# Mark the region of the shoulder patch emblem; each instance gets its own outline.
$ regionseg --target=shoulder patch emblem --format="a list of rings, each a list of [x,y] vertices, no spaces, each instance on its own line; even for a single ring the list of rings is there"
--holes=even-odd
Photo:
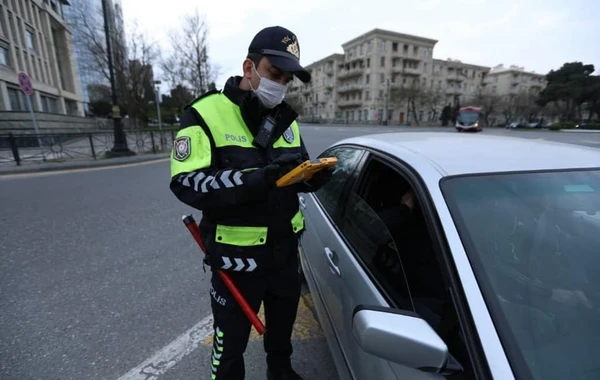
[[[283,136],[286,142],[291,143],[293,142],[295,138],[294,133],[291,127],[289,127],[284,131]]]
[[[182,136],[175,139],[173,149],[173,158],[178,161],[183,161],[189,157],[191,153],[191,138],[187,136]]]

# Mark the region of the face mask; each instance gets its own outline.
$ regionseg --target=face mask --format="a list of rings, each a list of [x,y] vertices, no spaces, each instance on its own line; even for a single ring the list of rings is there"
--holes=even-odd
[[[280,104],[283,100],[287,91],[287,86],[268,79],[260,76],[253,64],[253,68],[256,74],[260,79],[259,87],[255,90],[250,82],[250,86],[265,107],[269,109],[273,108]]]

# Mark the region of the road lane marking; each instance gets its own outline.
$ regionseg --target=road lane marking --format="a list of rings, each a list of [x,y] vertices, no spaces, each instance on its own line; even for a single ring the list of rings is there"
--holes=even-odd
[[[212,346],[213,342],[213,316],[211,314],[199,322],[167,345],[156,352],[149,358],[119,378],[117,380],[156,380],[163,374],[173,367],[186,356],[198,348],[201,344],[207,346]],[[314,302],[310,293],[301,296],[295,325],[292,334],[292,340],[304,340],[314,338],[320,338],[324,336],[319,324],[312,311],[314,307]],[[250,336],[250,341],[257,341],[263,338],[252,328]],[[264,322],[264,312],[262,306],[258,316]]]
[[[0,180],[4,179],[25,178],[44,176],[62,174],[84,172],[113,169],[133,167],[169,161],[171,158],[162,158],[154,160],[125,164],[110,165],[95,167],[88,167],[73,169],[56,170],[13,174],[8,173],[4,174],[0,174]]]
[[[310,293],[308,293],[301,296],[298,307],[296,322],[295,323],[292,334],[292,340],[296,341],[324,337],[322,330],[312,311],[314,307],[314,302]],[[261,340],[262,338],[253,327],[251,330],[249,341],[252,342]],[[202,343],[204,346],[213,346],[213,337],[211,333]],[[265,320],[264,313],[264,309],[262,306],[257,316],[264,322]]]
[[[159,350],[151,357],[119,378],[118,380],[155,380],[175,365],[187,355],[194,351],[208,336],[212,336],[213,330],[213,316],[211,314],[182,334],[166,346]]]

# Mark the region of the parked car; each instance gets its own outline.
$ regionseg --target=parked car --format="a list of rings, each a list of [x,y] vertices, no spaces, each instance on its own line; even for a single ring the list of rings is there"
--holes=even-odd
[[[334,156],[339,159],[331,181],[316,193],[299,196],[307,226],[300,243],[301,268],[314,299],[316,311],[341,379],[371,380],[406,379],[600,379],[600,253],[600,151],[591,148],[525,139],[478,135],[466,140],[455,134],[418,132],[369,135],[340,141],[323,152],[319,157]],[[416,194],[416,206],[410,214],[399,203],[409,188]]]

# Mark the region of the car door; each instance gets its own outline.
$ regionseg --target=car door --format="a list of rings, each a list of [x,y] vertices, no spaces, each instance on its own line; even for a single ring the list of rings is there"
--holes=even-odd
[[[331,180],[316,192],[312,194],[300,194],[300,204],[306,219],[306,230],[301,237],[301,247],[307,270],[305,276],[309,282],[313,282],[318,294],[313,295],[317,309],[319,304],[323,305],[324,311],[332,326],[336,326],[334,321],[342,319],[341,296],[340,279],[337,273],[336,265],[335,246],[335,233],[340,214],[345,206],[345,195],[355,178],[354,174],[365,151],[355,147],[337,146],[326,151],[319,157],[327,157],[336,156],[338,160]],[[343,354],[343,345],[339,338],[339,332],[334,329],[333,337],[338,343],[337,350]],[[347,366],[345,358],[343,364]]]
[[[472,354],[479,351],[479,347],[467,347],[469,338],[475,346],[475,335],[469,327],[473,322],[465,316],[459,317],[457,307],[465,310],[466,302],[461,296],[461,284],[452,279],[448,245],[441,238],[441,226],[437,223],[436,213],[427,189],[418,176],[416,171],[405,163],[379,153],[370,155],[350,196],[348,204],[368,203],[367,209],[381,205],[376,214],[371,210],[367,216],[361,216],[348,207],[344,216],[343,232],[350,245],[355,246],[360,236],[361,223],[345,221],[357,221],[368,218],[385,218],[385,229],[394,239],[394,254],[386,258],[384,266],[380,260],[371,260],[367,251],[354,249],[353,253],[380,293],[392,307],[414,312],[429,323],[447,345],[450,356],[447,366],[454,371],[463,370],[447,378],[466,380],[475,379]],[[388,362],[396,378],[424,379],[441,378],[441,375],[407,367],[397,363]],[[398,211],[399,202],[410,189],[415,195],[411,211],[402,216]],[[356,288],[349,287],[343,303],[354,307],[364,302],[364,294],[352,291]],[[379,193],[379,203],[374,200],[370,190],[375,186],[367,186],[373,173],[378,173],[380,180],[377,184],[386,190]],[[399,217],[390,223],[390,210]],[[346,322],[351,327],[352,321],[349,317]],[[355,345],[354,349],[358,352],[362,349]],[[403,223],[397,223],[399,219],[403,219]]]
[[[337,270],[340,286],[340,306],[342,313],[333,321],[354,378],[359,379],[398,379],[402,378],[419,379],[439,378],[436,375],[408,368],[399,371],[392,368],[391,363],[364,352],[355,339],[352,331],[353,311],[360,305],[395,307],[389,300],[391,296],[401,304],[400,308],[412,311],[411,302],[400,259],[393,241],[393,238],[386,225],[364,198],[357,181],[349,191],[347,205],[343,211],[338,225],[340,229],[332,237],[328,246],[336,257]],[[368,178],[371,165],[369,165],[370,158],[365,158],[366,163],[361,166],[360,178]],[[385,287],[386,295],[381,287]]]

